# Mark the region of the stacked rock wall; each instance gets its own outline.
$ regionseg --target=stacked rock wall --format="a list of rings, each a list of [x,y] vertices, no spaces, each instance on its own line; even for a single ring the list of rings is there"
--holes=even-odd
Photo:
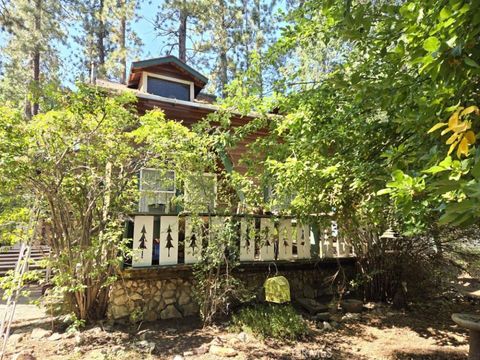
[[[129,269],[124,272],[124,276],[111,287],[110,300],[107,315],[109,319],[116,320],[124,319],[153,321],[161,319],[179,318],[198,314],[198,308],[193,295],[193,283],[191,267],[183,265],[178,267],[142,269]],[[332,295],[333,289],[331,279],[338,269],[337,263],[330,262],[323,264],[290,264],[278,267],[278,272],[266,266],[254,266],[242,265],[237,271],[235,276],[242,280],[249,290],[258,297],[262,298],[263,284],[268,277],[278,274],[286,277],[290,283],[291,298],[315,298]],[[352,278],[354,271],[354,262],[350,260],[342,264],[343,272],[348,278]]]
[[[193,315],[198,312],[198,308],[193,298],[192,289],[192,281],[187,279],[177,278],[165,280],[145,279],[125,280],[116,282],[111,289],[110,298],[110,302],[108,310],[108,317],[115,320],[135,317],[140,318],[146,321],[152,321],[160,319],[178,318]]]

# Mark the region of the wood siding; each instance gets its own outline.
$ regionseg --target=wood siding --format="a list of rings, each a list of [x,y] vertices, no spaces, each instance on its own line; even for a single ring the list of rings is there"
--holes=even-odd
[[[202,108],[203,107],[195,107],[194,103],[190,106],[139,98],[138,105],[139,114],[144,114],[145,112],[156,108],[160,108],[164,112],[167,119],[180,122],[187,127],[190,128],[209,114],[214,112],[214,110]],[[264,129],[249,133],[243,140],[239,141],[237,146],[226,150],[233,164],[235,170],[241,173],[246,172],[246,167],[240,163],[240,159],[248,150],[249,144],[253,143],[257,138],[266,136],[269,133]],[[234,116],[231,120],[231,125],[233,129],[245,125],[254,119],[247,116],[243,117],[239,116]]]

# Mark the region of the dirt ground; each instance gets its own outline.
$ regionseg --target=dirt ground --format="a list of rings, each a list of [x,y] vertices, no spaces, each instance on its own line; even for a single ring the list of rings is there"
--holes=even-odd
[[[316,322],[306,316],[311,333],[306,340],[293,343],[257,339],[248,334],[229,333],[227,322],[214,327],[202,328],[200,321],[194,318],[147,323],[138,325],[111,326],[100,324],[81,333],[69,334],[64,332],[64,326],[45,316],[39,318],[34,310],[30,319],[19,309],[20,320],[16,321],[12,327],[13,333],[8,345],[7,360],[21,353],[25,359],[90,359],[94,360],[121,359],[179,359],[222,359],[227,357],[231,359],[427,359],[453,360],[466,359],[468,350],[467,333],[455,325],[450,318],[452,312],[478,313],[480,309],[478,302],[437,299],[422,305],[413,306],[406,312],[392,311],[389,307],[373,303],[361,314],[335,315],[339,326],[327,331],[318,328]]]

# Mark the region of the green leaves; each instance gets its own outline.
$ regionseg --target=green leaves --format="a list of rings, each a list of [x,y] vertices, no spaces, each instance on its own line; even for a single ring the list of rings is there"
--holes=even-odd
[[[477,62],[472,59],[468,57],[465,57],[464,60],[465,64],[471,67],[478,69],[480,68],[480,66]]]
[[[54,105],[55,109],[38,115],[26,122],[16,111],[0,107],[0,231],[8,228],[9,221],[15,221],[14,227],[21,229],[25,227],[23,223],[33,217],[22,207],[39,203],[42,224],[51,229],[51,236],[43,238],[52,249],[51,265],[54,276],[52,280],[70,299],[68,303],[78,319],[84,320],[93,315],[103,295],[102,291],[106,290],[122,261],[121,253],[125,254],[127,240],[123,240],[124,219],[138,208],[138,195],[137,175],[141,168],[154,167],[163,170],[174,170],[179,181],[189,174],[197,172],[201,174],[215,166],[217,157],[210,149],[209,136],[195,133],[178,122],[168,121],[160,110],[153,110],[140,117],[133,106],[134,100],[131,95],[111,96],[96,88],[79,84],[77,91],[58,95],[59,102]],[[76,264],[81,264],[80,270],[76,268]],[[86,299],[80,302],[75,299]]]
[[[452,14],[451,10],[450,9],[448,6],[444,6],[440,12],[439,16],[440,20],[445,20],[449,18]]]
[[[423,43],[423,48],[427,51],[431,53],[432,53],[438,50],[440,46],[441,42],[438,39],[438,38],[432,36],[432,37],[427,38]]]

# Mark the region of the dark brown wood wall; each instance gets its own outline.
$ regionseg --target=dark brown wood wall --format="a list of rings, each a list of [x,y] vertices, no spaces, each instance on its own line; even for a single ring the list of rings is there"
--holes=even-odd
[[[164,112],[167,119],[178,121],[187,127],[190,128],[209,114],[214,112],[214,110],[180,104],[176,104],[146,99],[139,99],[138,104],[138,110],[140,114],[144,114],[145,112],[156,108],[160,108]],[[232,161],[235,170],[243,174],[246,170],[245,166],[240,163],[241,156],[245,154],[248,149],[249,144],[253,143],[258,137],[263,137],[267,135],[267,130],[258,130],[247,135],[244,139],[240,141],[236,147],[227,150],[229,156]],[[236,116],[231,119],[232,128],[243,126],[254,119],[251,117],[246,117]]]

